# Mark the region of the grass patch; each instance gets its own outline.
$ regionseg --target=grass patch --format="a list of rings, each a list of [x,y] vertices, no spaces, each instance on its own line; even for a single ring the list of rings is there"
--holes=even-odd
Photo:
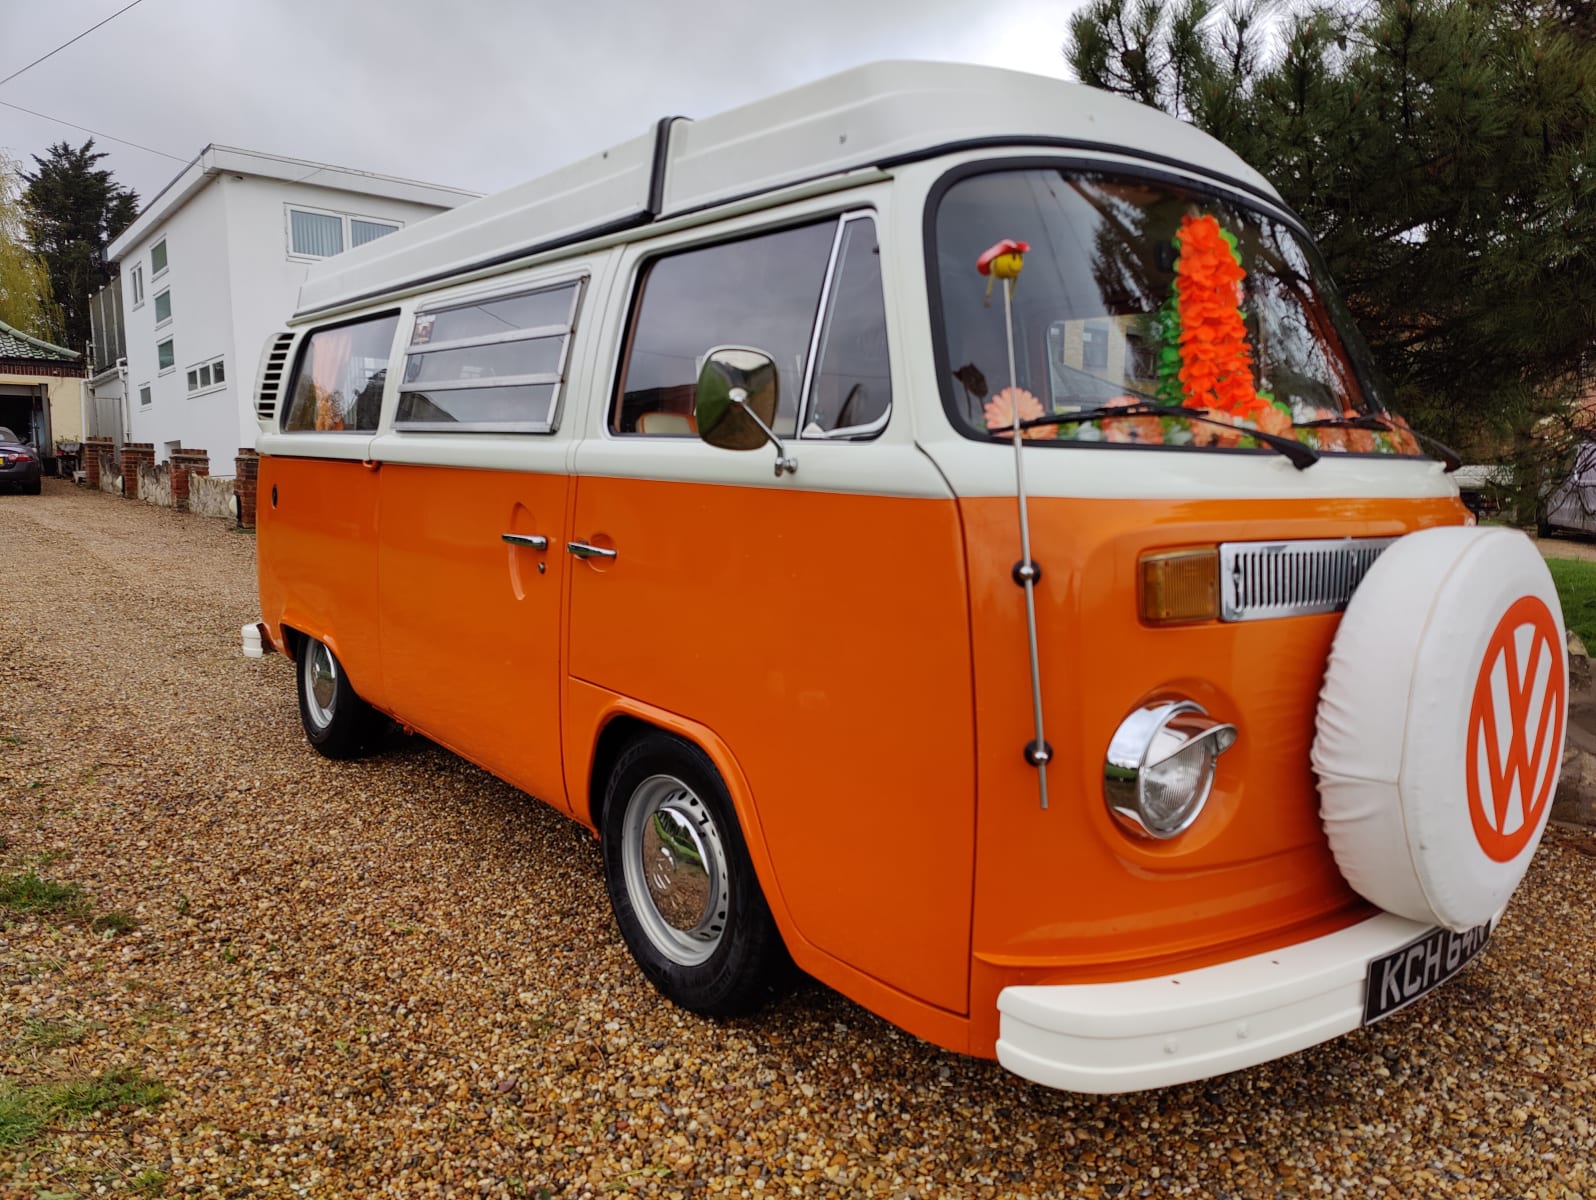
[[[148,1168],[132,1178],[130,1185],[133,1191],[146,1195],[157,1195],[164,1191],[168,1178],[167,1173],[156,1168]]]
[[[20,1087],[0,1084],[0,1147],[20,1145],[36,1136],[46,1125],[56,1121],[79,1121],[107,1109],[150,1108],[162,1103],[168,1094],[165,1086],[146,1077],[136,1069],[122,1068],[82,1079]]]
[[[76,884],[61,884],[45,879],[31,869],[20,873],[0,877],[0,907],[18,912],[47,913],[59,913],[70,916],[86,916],[90,903]]]
[[[91,924],[91,928],[97,932],[108,933],[114,936],[129,933],[138,927],[137,919],[128,914],[116,911],[97,916]]]
[[[1546,562],[1558,591],[1564,614],[1565,624],[1589,647],[1596,647],[1596,564],[1572,559],[1547,558]]]
[[[22,1033],[15,1039],[15,1045],[22,1050],[53,1050],[79,1041],[95,1027],[89,1022],[57,1022],[28,1017],[23,1023]]]

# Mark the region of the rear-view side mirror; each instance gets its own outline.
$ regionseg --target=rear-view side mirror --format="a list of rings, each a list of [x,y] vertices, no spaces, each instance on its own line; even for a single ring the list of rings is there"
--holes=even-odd
[[[741,347],[717,347],[707,354],[697,382],[694,407],[695,422],[701,439],[714,447],[730,450],[757,450],[768,442],[777,449],[775,473],[796,472],[797,464],[772,429],[778,405],[778,372],[772,357],[760,351]]]

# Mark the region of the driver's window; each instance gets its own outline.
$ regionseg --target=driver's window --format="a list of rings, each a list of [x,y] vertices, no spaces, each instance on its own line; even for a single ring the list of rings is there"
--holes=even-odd
[[[827,306],[821,326],[809,407],[803,430],[804,437],[858,437],[876,435],[885,425],[891,409],[891,384],[879,252],[873,219],[863,216],[847,219],[841,228]]]

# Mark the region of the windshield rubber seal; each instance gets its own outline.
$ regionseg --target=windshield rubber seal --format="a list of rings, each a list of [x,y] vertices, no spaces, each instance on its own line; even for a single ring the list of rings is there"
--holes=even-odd
[[[1275,197],[1196,165],[1105,145],[1036,139],[1040,144],[1053,144],[1076,149],[1089,148],[1122,155],[1164,161],[1229,186],[1217,187],[1203,180],[1135,163],[1058,155],[1028,155],[989,158],[956,165],[938,177],[927,192],[922,221],[923,250],[927,285],[927,315],[931,324],[934,364],[944,413],[953,429],[973,442],[983,443],[993,440],[970,429],[959,414],[952,386],[952,367],[947,355],[940,266],[936,248],[936,219],[944,196],[955,184],[975,175],[1039,169],[1071,169],[1151,180],[1204,191],[1282,221],[1317,251],[1316,243],[1299,216]],[[1038,440],[1027,445],[1076,449],[1187,453],[1195,448],[1187,446],[1099,441]],[[1364,370],[1353,355],[1347,360],[1373,414],[1386,412]],[[1337,451],[1331,456],[1403,461],[1434,461],[1425,456]],[[1280,453],[1269,448],[1221,447],[1201,447],[1198,452],[1250,456]],[[985,138],[965,143],[952,143],[938,152],[980,146]],[[1020,139],[996,139],[995,145],[1012,146]]]

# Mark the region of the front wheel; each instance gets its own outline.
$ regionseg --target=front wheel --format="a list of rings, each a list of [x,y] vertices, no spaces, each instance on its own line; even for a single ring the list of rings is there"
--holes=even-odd
[[[334,653],[322,641],[306,636],[301,644],[297,669],[299,708],[302,722],[308,741],[320,754],[333,759],[354,758],[364,750],[377,725],[377,714],[354,690]]]
[[[726,787],[708,757],[699,748],[659,732],[640,737],[620,758],[610,776],[601,824],[607,888],[622,937],[647,978],[671,1001],[694,1012],[723,1018],[755,1012],[790,970],[790,961],[755,874]]]

